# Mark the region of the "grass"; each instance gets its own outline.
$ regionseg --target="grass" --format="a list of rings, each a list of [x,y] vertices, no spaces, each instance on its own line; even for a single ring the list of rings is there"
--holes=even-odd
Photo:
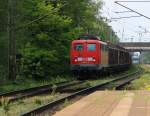
[[[52,95],[50,94],[38,96],[33,97],[21,100],[8,104],[7,105],[7,100],[4,106],[2,104],[0,107],[0,116],[18,116],[23,113],[31,110],[40,106],[48,103],[52,101],[60,98],[61,97],[62,97],[62,94],[60,97],[60,94],[58,93],[56,93]],[[63,96],[65,96],[69,94],[64,94]],[[68,102],[64,103],[67,104],[67,103]],[[5,105],[5,110],[4,108]]]
[[[9,99],[7,98],[1,98],[0,100],[0,104],[5,113],[7,114],[9,110]]]
[[[127,89],[134,90],[150,90],[150,66],[146,65],[141,65],[141,67],[144,71],[142,75],[141,74],[140,78],[135,80],[131,82],[131,84],[126,87]]]
[[[51,77],[50,79],[42,80],[37,80],[26,78],[28,79],[22,79],[20,78],[15,80],[17,81],[13,82],[9,82],[6,84],[1,85],[0,88],[0,93],[4,93],[6,92],[18,90],[25,89],[33,87],[34,87],[50,84],[55,85],[53,84],[69,80],[73,80],[74,79],[70,77],[72,76],[58,76],[56,77]]]
[[[51,95],[55,95],[57,87],[58,86],[54,85],[53,84],[52,89]]]
[[[41,80],[35,80],[30,78],[26,78],[25,80],[25,78],[17,77],[16,81],[14,82],[10,82],[12,81],[7,82],[7,84],[1,84],[0,89],[0,93],[4,93],[6,92],[18,90],[25,89],[29,88],[34,87],[45,85],[50,84],[54,85],[56,83],[69,80],[74,80],[76,79],[71,76],[58,76],[56,77],[50,77],[49,79],[43,80],[45,79]],[[129,70],[123,73],[121,73],[121,74],[133,72],[136,69],[133,65]],[[108,80],[105,78],[109,78],[108,79],[111,78],[111,74],[109,77],[103,77],[98,80],[102,81],[101,80],[103,81]],[[92,84],[87,82],[87,86],[89,84],[89,87],[90,85],[90,84]],[[114,78],[113,75],[112,78]],[[94,81],[93,83],[95,83]]]
[[[104,78],[102,78],[95,80],[88,80],[87,83],[88,86],[92,86],[102,83],[107,82],[111,80],[116,79],[116,78],[126,74],[134,73],[132,72],[136,71],[139,66],[137,65],[138,66],[132,65],[128,70],[123,72],[119,74],[116,74],[108,76]]]
[[[40,105],[42,104],[42,101],[41,100],[36,98],[35,100],[35,104]]]
[[[48,94],[44,95],[41,95],[33,97],[27,99],[19,100],[15,102],[11,103],[9,103],[7,99],[2,101],[1,103],[0,110],[0,116],[17,116],[24,112],[30,111],[30,110],[45,104],[47,104],[47,103],[60,98],[69,94],[66,94],[68,93],[62,94],[56,92],[57,87],[54,83],[62,81],[65,81],[65,79],[60,77],[56,77],[58,78],[54,80],[42,81],[40,82],[39,80],[38,82],[34,80],[26,80],[26,82],[23,82],[19,84],[10,84],[10,87],[11,85],[10,89],[8,89],[9,87],[8,85],[3,86],[3,89],[6,86],[7,90],[13,89],[18,89],[17,87],[21,88],[19,89],[30,87],[42,85],[49,84],[49,83],[53,84],[53,91]],[[80,87],[89,87],[105,82],[110,81],[112,79],[116,78],[116,75],[111,75],[106,78],[100,78],[96,80],[88,80]],[[131,68],[130,70],[124,72],[117,75],[117,76],[122,75],[124,74],[134,72],[132,71],[136,69],[135,68]],[[71,103],[66,98],[66,100],[63,105],[63,107],[64,107]],[[14,85],[15,87],[12,86]],[[24,86],[26,87],[23,87]]]
[[[132,73],[137,70],[137,68],[140,66],[131,66],[129,69],[129,70],[119,73],[121,74],[116,74],[110,75],[106,77],[107,76],[100,78],[99,78],[92,80],[93,79],[89,80],[86,80],[83,84],[71,86],[69,89],[76,90],[83,89],[89,87],[90,87],[103,83],[108,82],[117,78],[123,75]],[[112,89],[115,90],[115,89],[116,88]]]
[[[71,104],[73,103],[67,99],[66,98],[62,106],[61,105],[61,109],[62,109]]]

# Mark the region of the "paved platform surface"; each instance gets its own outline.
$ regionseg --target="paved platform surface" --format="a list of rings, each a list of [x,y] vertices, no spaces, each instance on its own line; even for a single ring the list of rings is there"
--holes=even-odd
[[[53,116],[150,116],[150,91],[97,91],[83,98],[69,106],[60,111],[56,112],[57,113]]]

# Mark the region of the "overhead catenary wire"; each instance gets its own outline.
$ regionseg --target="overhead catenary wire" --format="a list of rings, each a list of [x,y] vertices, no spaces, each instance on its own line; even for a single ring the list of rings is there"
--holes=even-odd
[[[115,1],[118,2],[144,2],[142,3],[146,2],[150,2],[150,1]]]
[[[115,3],[129,10],[132,12],[133,12],[147,19],[150,19],[150,17],[143,15],[142,13],[140,13],[122,4],[119,4],[123,2],[127,2],[127,3],[129,2],[132,3],[133,2],[133,3],[139,2],[139,3],[146,3],[147,2],[148,3],[149,2],[150,3],[150,1],[115,1]],[[120,2],[120,3],[119,2]]]
[[[114,19],[118,19],[131,18],[140,17],[142,16],[131,16],[127,17],[122,17],[114,18],[110,18],[114,20]]]
[[[121,25],[121,26],[125,24],[125,22],[122,22],[122,19],[121,21],[113,18],[109,19],[112,20],[117,20],[115,22]],[[131,27],[133,28],[127,27],[130,28],[131,31],[134,32],[133,30],[134,28],[133,27],[137,27],[137,25],[131,24],[127,26],[133,26]],[[132,18],[132,16],[128,17],[120,17],[119,15],[118,19],[131,18]],[[143,17],[141,16],[137,16],[138,17]],[[134,16],[133,15],[133,17],[134,17]],[[136,17],[136,16],[135,16],[135,17]]]
[[[145,19],[150,19],[150,17],[147,16],[143,14],[138,12],[138,11],[131,9],[133,8],[129,8],[129,7],[124,5],[123,3],[126,3],[124,2],[129,3],[127,2],[132,3],[150,3],[150,0],[148,1],[149,0],[145,1],[129,1],[125,0],[127,1],[115,1],[115,3],[127,9],[127,11],[125,10],[126,11],[114,12],[120,14],[121,13],[125,13],[132,12],[137,14],[141,16],[142,17],[147,18]],[[119,19],[122,17],[117,18]],[[114,20],[115,20],[115,19],[114,18]]]
[[[135,13],[140,15],[141,16],[146,17],[144,18],[150,19],[150,17],[147,16],[142,14],[143,13],[140,13],[126,6],[119,3],[120,2],[129,2],[127,1],[115,1],[115,3],[131,11]],[[132,2],[131,0],[130,2]],[[135,2],[136,2],[136,1],[135,0]],[[139,2],[140,2],[140,1],[139,0]],[[148,1],[147,0],[147,2],[148,2]],[[150,1],[149,0],[149,2],[150,2]]]
[[[113,11],[116,13],[128,13],[133,11],[119,11],[121,12],[117,11]]]

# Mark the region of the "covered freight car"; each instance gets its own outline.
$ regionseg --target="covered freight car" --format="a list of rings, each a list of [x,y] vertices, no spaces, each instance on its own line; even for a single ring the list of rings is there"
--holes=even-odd
[[[131,64],[131,57],[128,51],[124,48],[117,45],[113,44],[109,42],[107,42],[108,48],[108,55],[109,59],[108,60],[109,64],[109,68],[116,68],[114,67],[118,68],[122,68],[127,67]]]

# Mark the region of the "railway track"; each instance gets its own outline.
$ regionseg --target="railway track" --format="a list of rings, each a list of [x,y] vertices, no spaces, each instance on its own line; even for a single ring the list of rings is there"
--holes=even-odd
[[[74,81],[70,82],[68,81],[64,81],[66,82],[56,83],[55,85],[55,89],[54,87],[52,84],[43,86],[35,87],[27,89],[15,91],[5,93],[1,94],[0,93],[0,98],[5,98],[9,99],[9,102],[14,102],[14,101],[29,97],[30,97],[42,94],[48,92],[52,92],[54,88],[55,90],[56,89],[57,92],[61,91],[62,89],[68,87],[83,83],[83,81]]]
[[[136,71],[136,72],[129,74],[124,75],[118,78],[111,80],[112,81],[102,83],[88,88],[80,90],[67,96],[51,102],[47,104],[34,109],[30,111],[23,114],[21,114],[21,116],[25,116],[40,115],[40,116],[43,115],[47,114],[50,115],[50,113],[55,112],[51,110],[57,110],[57,108],[67,100],[70,100],[82,95],[86,95],[91,93],[97,90],[112,89],[117,88],[115,89],[119,89],[121,88],[128,83],[133,80],[139,77],[140,71]]]
[[[8,102],[12,102],[25,98],[27,98],[42,94],[46,93],[47,92],[51,92],[53,89],[53,85],[51,84],[49,84],[47,85],[35,87],[30,88],[21,90],[13,91],[4,93],[0,93],[0,99],[2,98],[6,98],[10,101]],[[84,83],[86,81],[75,81],[71,82],[69,81],[66,81],[62,82],[54,84],[57,88],[56,87],[57,92],[67,92],[65,93],[69,92],[70,93],[74,91],[78,91],[76,90],[70,89],[70,91],[67,89],[65,88],[68,88],[72,86]],[[80,88],[77,90],[81,90]]]

